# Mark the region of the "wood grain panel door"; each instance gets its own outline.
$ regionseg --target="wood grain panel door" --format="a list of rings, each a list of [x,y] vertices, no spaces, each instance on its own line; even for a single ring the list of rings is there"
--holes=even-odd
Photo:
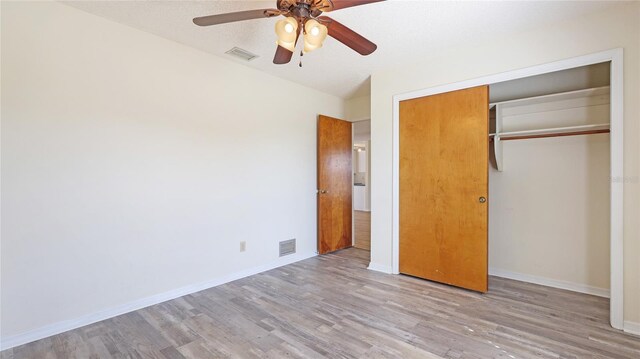
[[[488,206],[486,200],[488,189],[488,125],[489,111],[488,85],[404,101],[400,102],[400,167],[399,190],[400,272],[406,274],[486,293],[488,287]]]
[[[318,121],[318,150],[317,154],[318,178],[318,253],[323,254],[350,247],[352,246],[352,193],[353,189],[352,158],[352,123],[345,121],[320,115]]]

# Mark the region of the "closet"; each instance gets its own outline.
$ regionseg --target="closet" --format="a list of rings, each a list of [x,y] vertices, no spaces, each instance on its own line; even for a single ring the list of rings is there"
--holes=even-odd
[[[483,292],[487,288],[466,283],[458,278],[475,277],[476,284],[489,274],[603,296],[607,296],[609,288],[609,241],[610,109],[609,63],[594,65],[488,85],[489,95],[485,103],[488,118],[482,119],[482,112],[476,112],[476,118],[452,116],[445,107],[417,108],[410,104],[439,96],[455,96],[459,91],[400,102],[399,183],[399,266],[402,273]],[[487,153],[488,193],[483,207],[482,170],[468,171],[470,162],[479,163]],[[484,139],[487,152],[476,145],[475,139],[482,126],[488,126]],[[467,110],[474,106],[454,98],[449,107]],[[451,169],[463,163],[463,175],[459,177]],[[481,226],[484,209],[488,226]],[[474,135],[460,135],[471,128]],[[422,267],[420,273],[410,267]]]
[[[610,108],[609,63],[604,63],[489,86],[493,92],[490,118],[489,217],[489,274],[602,296],[608,296],[610,283]]]

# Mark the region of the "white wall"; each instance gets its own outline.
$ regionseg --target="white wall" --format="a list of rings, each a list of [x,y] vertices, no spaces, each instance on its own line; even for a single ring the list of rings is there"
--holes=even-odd
[[[569,288],[605,295],[610,288],[609,233],[609,134],[600,134],[585,136],[563,137],[529,140],[503,141],[504,172],[499,172],[490,166],[489,188],[489,266],[492,273],[520,278],[533,278],[545,284],[560,284]]]
[[[1,324],[3,340],[15,336],[182,287],[214,280],[255,267],[285,263],[289,258],[278,259],[278,241],[298,238],[298,258],[313,255],[316,247],[316,114],[343,117],[343,100],[80,11],[59,3],[2,2],[2,183]],[[292,102],[286,109],[273,105],[291,97],[313,100]],[[247,252],[239,253],[239,241],[247,241]]]
[[[350,99],[345,101],[345,119],[349,121],[358,121],[367,120],[371,118],[371,96],[364,96]]]
[[[624,47],[624,127],[624,178],[619,180],[624,182],[624,248],[625,252],[624,285],[624,320],[630,323],[640,323],[640,263],[637,259],[640,254],[640,136],[640,67],[640,3],[636,2],[614,7],[604,12],[567,22],[543,26],[533,31],[516,34],[505,34],[503,38],[495,38],[488,42],[475,42],[442,51],[433,57],[420,59],[418,63],[399,66],[372,74],[371,116],[372,120],[372,215],[371,259],[373,268],[391,268],[392,258],[392,95],[480,77],[620,47]]]

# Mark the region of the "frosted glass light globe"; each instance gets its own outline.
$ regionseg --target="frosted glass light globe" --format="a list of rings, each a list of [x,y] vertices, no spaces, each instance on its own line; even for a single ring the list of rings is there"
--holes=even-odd
[[[328,34],[328,30],[326,26],[320,23],[314,19],[310,19],[305,22],[304,47],[304,51],[305,53],[313,51],[318,48],[322,47],[324,41]]]
[[[275,31],[278,38],[277,44],[282,47],[290,51],[294,51],[297,37],[298,23],[293,17],[288,17],[277,22],[275,26]]]

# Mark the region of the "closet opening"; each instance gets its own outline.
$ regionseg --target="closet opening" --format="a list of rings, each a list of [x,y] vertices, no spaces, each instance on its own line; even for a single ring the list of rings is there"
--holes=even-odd
[[[617,329],[623,329],[623,181],[623,71],[623,49],[616,49],[602,52],[393,96],[392,255],[392,273],[400,273],[400,229],[401,168],[412,168],[407,163],[402,164],[401,132],[408,127],[400,121],[402,114],[410,113],[409,100],[439,96],[456,92],[461,96],[468,90],[489,87],[489,129],[486,143],[489,149],[488,199],[473,192],[468,198],[488,204],[488,274],[605,297],[609,296],[610,324]],[[481,90],[472,103],[483,102]],[[466,221],[452,221],[465,226]]]
[[[489,226],[489,275],[517,280],[609,298],[610,284],[610,62],[604,62],[545,74],[497,83],[490,85]]]

